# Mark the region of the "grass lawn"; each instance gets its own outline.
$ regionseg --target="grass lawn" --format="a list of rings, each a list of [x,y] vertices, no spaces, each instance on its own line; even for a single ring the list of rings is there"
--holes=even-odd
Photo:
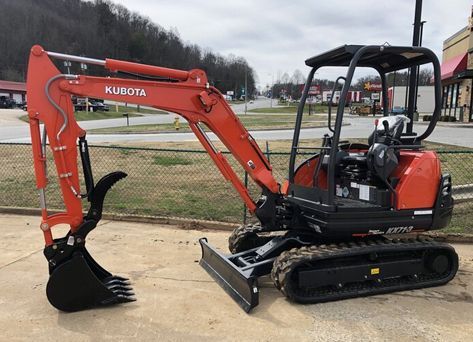
[[[256,113],[296,113],[299,106],[295,104],[291,104],[288,106],[281,106],[265,108],[260,108],[250,109],[249,112]],[[326,105],[316,104],[311,105],[311,113],[327,113],[328,109]],[[309,105],[304,106],[304,113],[309,113]],[[334,114],[336,111],[336,107],[332,107],[332,113]]]
[[[439,151],[438,154],[442,164],[442,172],[449,172],[452,176],[454,185],[473,184],[473,153],[472,149],[457,146],[426,141],[423,145],[426,149]],[[463,203],[456,203],[451,224],[445,229],[442,232],[463,233],[473,234],[473,202],[465,202]],[[171,142],[135,143],[131,146],[138,146],[150,148],[173,149],[187,149],[203,151],[203,149],[199,142],[191,142]],[[270,155],[270,161],[273,167],[274,174],[278,181],[282,181],[287,177],[288,155]],[[233,203],[234,214],[230,215],[230,211],[226,210],[221,212],[217,210],[212,213],[218,216],[214,219],[229,220],[230,217],[237,221],[241,219],[238,204],[241,200],[237,197],[233,197],[234,190],[229,186],[227,196],[232,196],[228,203]],[[178,154],[172,158],[179,158],[174,163],[184,167],[192,166],[192,170],[197,171],[205,164],[209,167],[206,170],[218,173],[215,167],[211,163],[190,161],[185,159],[180,161],[181,154]],[[291,140],[268,141],[270,151],[275,152],[290,152]],[[308,140],[301,140],[301,146],[312,147],[321,146],[321,139],[312,139]],[[227,184],[217,177],[212,180],[215,181],[213,191],[217,191],[221,186],[226,188]],[[256,197],[259,193],[259,188],[250,181],[250,192]],[[159,159],[154,163],[164,166],[170,162],[165,159],[163,160]],[[213,145],[225,152],[225,147],[220,142],[215,142]],[[366,139],[350,139],[350,142],[366,143]],[[230,155],[229,157],[236,170],[240,170],[240,168]],[[258,143],[264,152],[266,141],[259,140]],[[305,155],[298,158],[298,164],[309,156]],[[215,204],[216,209],[220,206],[220,203],[218,200]],[[180,177],[179,183],[188,181]],[[192,192],[192,186],[190,183],[187,188]],[[205,152],[202,156],[203,160],[207,160]],[[182,156],[190,156],[183,152]],[[207,183],[199,183],[200,186]],[[209,173],[208,177],[213,177]],[[448,151],[445,153],[440,151]]]
[[[272,115],[268,114],[264,115],[255,115],[239,115],[239,119],[246,128],[254,130],[261,129],[294,129],[295,115]],[[146,125],[138,125],[90,130],[91,133],[111,133],[115,134],[138,133],[153,133],[176,132],[175,128],[173,124],[148,124]],[[302,127],[306,128],[321,127],[326,127],[326,119],[316,115],[305,118]],[[181,121],[179,132],[192,132],[186,121],[182,120]]]
[[[225,181],[207,154],[198,142],[175,142],[171,143],[135,143],[136,147],[145,147],[149,149],[117,148],[91,146],[90,151],[95,180],[112,171],[121,170],[127,173],[128,177],[114,186],[105,202],[105,211],[126,214],[165,216],[170,216],[233,222],[241,222],[243,205],[241,200],[229,182]],[[9,167],[0,169],[0,206],[37,207],[38,202],[31,161],[31,147],[27,145],[1,145],[0,162]],[[473,153],[462,148],[435,143],[425,142],[428,149],[456,151],[453,153],[439,153],[443,171],[452,174],[454,185],[469,184],[473,183]],[[445,232],[473,233],[473,202],[456,203],[452,222]],[[52,208],[62,209],[62,202],[57,185],[55,171],[50,152],[48,152],[48,170],[50,183],[47,193],[48,204]],[[274,154],[269,156],[275,178],[281,183],[287,176],[287,172],[289,156]],[[289,152],[291,140],[268,141],[270,152]],[[225,154],[229,162],[234,168],[237,174],[243,179],[242,169],[231,155]],[[260,188],[249,180],[249,192],[255,199],[260,193]],[[301,140],[301,145],[315,147],[321,144],[321,139]],[[191,149],[197,152],[179,152],[172,149]],[[302,155],[298,157],[299,164],[311,155]],[[258,141],[259,144],[265,152],[265,141]],[[215,143],[217,148],[225,150],[221,143]],[[350,142],[364,142],[364,139],[354,139]]]
[[[80,121],[97,120],[106,119],[123,118],[123,113],[128,113],[129,117],[133,117],[140,116],[143,114],[168,114],[164,111],[145,108],[140,108],[140,111],[138,112],[136,107],[126,107],[121,105],[117,106],[119,111],[117,111],[115,105],[110,105],[110,111],[107,112],[103,111],[89,112],[83,111],[79,111],[75,112],[76,121]],[[24,122],[28,122],[28,115],[24,115],[19,118]]]

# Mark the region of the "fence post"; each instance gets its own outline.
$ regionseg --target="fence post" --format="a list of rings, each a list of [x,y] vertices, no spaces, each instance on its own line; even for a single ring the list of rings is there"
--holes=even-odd
[[[247,207],[245,203],[244,202],[243,209],[243,225],[246,225],[247,217]],[[244,184],[245,188],[248,188],[248,175],[247,171],[245,171],[244,176]]]
[[[268,160],[269,164],[270,162],[270,155],[269,144],[267,140],[266,142],[266,156]]]

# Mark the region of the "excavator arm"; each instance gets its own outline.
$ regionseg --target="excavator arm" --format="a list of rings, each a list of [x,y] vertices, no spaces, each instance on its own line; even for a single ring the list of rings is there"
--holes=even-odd
[[[118,181],[127,175],[122,172],[113,172],[94,183],[86,139],[86,133],[75,120],[71,96],[91,97],[148,106],[176,113],[185,118],[193,131],[221,172],[225,179],[231,182],[249,209],[263,221],[268,211],[268,200],[255,203],[224,155],[212,144],[204,129],[206,127],[215,134],[252,178],[263,189],[264,199],[269,196],[273,199],[280,197],[280,186],[272,175],[271,166],[248,131],[244,128],[219,91],[209,85],[205,72],[197,69],[185,71],[146,65],[110,59],[100,60],[45,51],[41,46],[36,45],[31,49],[27,76],[28,109],[36,182],[39,191],[42,220],[40,227],[44,234],[45,244],[44,253],[49,264],[50,276],[47,287],[47,296],[52,305],[63,311],[75,311],[94,306],[133,301],[134,297],[127,279],[111,275],[92,258],[85,247],[85,240],[88,233],[96,227],[102,215],[103,204],[107,191]],[[51,59],[65,60],[102,66],[112,72],[127,72],[147,76],[146,81],[113,77],[98,77],[61,73]],[[56,214],[48,214],[46,197],[47,177],[47,142],[52,153],[65,210]],[[63,223],[70,227],[69,233],[63,238],[53,238],[52,228]],[[78,154],[81,158],[86,189],[81,191],[78,166]],[[82,202],[86,197],[90,203],[90,208],[84,216]]]
[[[80,190],[77,163],[77,149],[78,139],[84,139],[86,132],[79,127],[74,117],[71,95],[90,97],[149,106],[179,114],[187,120],[190,127],[226,179],[230,181],[250,210],[254,212],[257,206],[223,154],[217,150],[208,138],[203,128],[204,125],[216,135],[259,186],[276,195],[279,191],[279,185],[272,175],[270,164],[253,139],[217,89],[209,85],[204,71],[196,69],[189,71],[176,70],[110,59],[100,60],[60,54],[46,51],[41,46],[34,46],[31,51],[28,72],[28,104],[35,170],[43,214],[42,229],[45,235],[46,245],[53,244],[51,228],[60,223],[70,224],[72,232],[82,223],[82,210]],[[109,77],[98,77],[62,74],[53,63],[51,58],[61,59],[100,65],[111,71],[124,71],[163,78],[163,80],[137,80]],[[44,123],[44,128],[53,154],[65,207],[65,213],[48,216],[44,189],[47,185],[45,140],[40,133],[40,123]]]

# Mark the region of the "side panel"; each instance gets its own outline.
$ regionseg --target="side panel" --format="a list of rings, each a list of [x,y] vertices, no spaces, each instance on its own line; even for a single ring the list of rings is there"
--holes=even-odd
[[[313,177],[319,158],[318,156],[314,156],[301,164],[296,170],[294,178],[294,182],[295,184],[307,187],[314,187],[314,181]],[[327,176],[326,172],[322,169],[320,169],[316,185],[322,189],[327,189]]]
[[[441,173],[440,162],[436,153],[431,151],[421,152],[410,152],[402,151],[400,159],[400,164],[393,177],[399,177],[400,181],[396,188],[398,196],[396,206],[396,210],[411,209],[433,208],[436,200]]]

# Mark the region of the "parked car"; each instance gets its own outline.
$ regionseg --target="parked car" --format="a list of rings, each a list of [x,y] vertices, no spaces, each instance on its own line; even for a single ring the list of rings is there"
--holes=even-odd
[[[27,110],[27,105],[26,101],[21,101],[23,102],[18,102],[17,105],[18,108],[20,108],[25,111]]]
[[[407,113],[406,109],[404,107],[398,106],[394,106],[393,109],[392,109],[390,114],[393,115],[402,115]]]
[[[6,96],[0,96],[0,108],[15,108],[16,106],[16,101]]]
[[[89,111],[92,110],[93,112],[100,111],[109,111],[109,106],[104,104],[104,103],[97,101],[89,101],[88,103]],[[86,102],[84,101],[78,101],[74,106],[75,111],[86,111]]]
[[[104,102],[96,101],[98,102],[93,102],[93,110],[96,111],[104,111],[108,112],[110,110],[109,106],[103,103]]]
[[[88,104],[85,103],[87,102],[83,101],[79,101],[75,104],[74,105],[74,110],[77,111],[86,111],[87,107],[87,105],[89,106],[89,111],[91,107],[92,109],[92,104],[89,100]]]

